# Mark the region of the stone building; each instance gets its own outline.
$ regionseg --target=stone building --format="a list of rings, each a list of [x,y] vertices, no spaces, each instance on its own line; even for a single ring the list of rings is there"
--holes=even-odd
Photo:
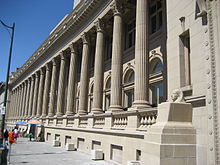
[[[10,103],[7,108],[7,127],[13,126],[16,121],[38,118],[42,121],[45,129],[45,140],[50,143],[54,140],[59,140],[64,147],[66,143],[74,143],[78,150],[88,153],[93,149],[102,149],[105,160],[125,164],[131,160],[139,160],[143,164],[151,165],[155,164],[202,165],[220,165],[219,135],[220,91],[220,66],[216,64],[220,62],[220,1],[200,0],[81,0],[73,10],[56,27],[45,41],[25,63],[13,75],[10,82]],[[178,103],[169,103],[173,89],[175,94],[179,94],[181,98]]]

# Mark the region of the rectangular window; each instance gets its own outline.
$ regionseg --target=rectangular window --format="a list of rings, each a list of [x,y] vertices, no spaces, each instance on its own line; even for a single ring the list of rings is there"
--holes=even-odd
[[[130,48],[135,45],[135,33],[136,25],[136,21],[135,19],[133,20],[129,23],[127,24],[126,31],[126,40],[125,44],[126,44],[125,48],[127,49]]]
[[[157,0],[155,1],[151,4],[150,5],[149,13],[150,19],[150,33],[152,34],[161,29],[163,24],[163,15],[162,4],[162,0]]]
[[[122,146],[113,145],[112,143],[111,148],[111,155],[110,156],[111,160],[112,160],[120,164],[122,163],[122,156],[123,150]]]
[[[182,87],[186,86],[191,85],[191,75],[190,58],[190,37],[189,30],[187,30],[179,36],[180,44],[180,49],[179,53],[180,57],[180,86]]]

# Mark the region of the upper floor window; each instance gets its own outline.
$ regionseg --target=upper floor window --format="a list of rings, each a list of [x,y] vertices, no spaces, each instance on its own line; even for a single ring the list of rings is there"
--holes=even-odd
[[[127,26],[126,33],[126,49],[127,49],[135,45],[135,34],[136,24],[136,20],[131,21]]]
[[[150,33],[152,34],[161,29],[162,27],[163,21],[162,4],[162,0],[155,0],[155,2],[154,0],[150,6],[149,14],[150,16],[150,22],[151,26],[150,29]]]
[[[107,45],[106,43],[107,48],[107,52],[105,58],[105,60],[110,60],[112,57],[112,43],[113,39],[112,36],[108,36],[106,37],[106,41]]]

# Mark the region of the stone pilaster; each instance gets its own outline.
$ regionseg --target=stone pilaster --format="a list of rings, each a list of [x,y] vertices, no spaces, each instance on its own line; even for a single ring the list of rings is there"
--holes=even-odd
[[[22,103],[21,105],[22,101],[22,94],[23,88],[23,84],[21,84],[20,87],[19,92],[19,96],[18,109],[17,117],[20,118],[21,114],[21,107]]]
[[[49,109],[48,116],[50,117],[54,116],[55,101],[56,95],[56,88],[57,72],[57,62],[55,58],[52,61],[52,75],[51,79],[50,94]]]
[[[111,86],[111,96],[109,112],[118,112],[122,111],[122,44],[123,46],[122,41],[123,24],[122,17],[122,7],[119,2],[121,1],[114,1],[112,5],[111,6],[114,16],[113,35],[113,41],[112,46],[113,44],[112,53],[112,59]]]
[[[33,104],[34,90],[34,78],[35,77],[31,76],[31,86],[29,98],[28,109],[28,117],[31,117],[33,109]]]
[[[69,116],[74,114],[75,113],[74,110],[75,91],[76,85],[76,80],[77,62],[76,64],[77,60],[77,54],[76,47],[73,42],[70,46],[71,51],[70,60],[69,78],[68,82],[68,86],[67,101],[67,108],[66,115]]]
[[[33,104],[32,117],[35,117],[37,112],[37,106],[38,96],[39,82],[39,73],[35,73],[35,82],[34,93]]]
[[[46,66],[46,75],[44,87],[43,102],[43,108],[42,117],[46,117],[48,112],[48,108],[49,94],[50,87],[51,75],[51,67],[49,63],[47,63]]]
[[[28,107],[30,92],[31,81],[29,78],[27,81],[27,89],[26,96],[25,109],[24,116],[27,117],[28,117],[28,108],[30,107]]]
[[[40,117],[42,114],[42,107],[43,99],[44,85],[45,81],[44,83],[45,79],[45,75],[44,68],[41,68],[40,71],[40,79],[39,92],[38,97],[37,112],[37,117]]]
[[[102,107],[103,91],[103,63],[105,43],[104,38],[104,24],[102,20],[100,18],[95,24],[97,32],[96,46],[95,57],[95,61],[94,80],[94,85],[93,100],[93,104],[92,113],[94,114],[103,113]]]
[[[136,108],[144,108],[149,107],[149,102],[148,104],[149,99],[148,95],[149,87],[149,74],[147,64],[148,66],[148,58],[149,54],[148,45],[148,11],[147,13],[148,8],[147,5],[148,1],[146,0],[137,0],[136,15],[136,32],[135,53],[135,79],[134,100],[133,107]]]
[[[88,73],[89,65],[89,40],[87,32],[82,35],[83,44],[82,61],[81,69],[80,84],[80,91],[79,102],[79,106],[78,115],[85,115],[87,113],[88,95],[88,89],[89,81],[88,77],[89,71]]]
[[[58,91],[57,106],[57,111],[56,116],[61,116],[63,115],[64,101],[64,96],[65,92],[64,88],[65,78],[65,74],[66,62],[66,58],[64,54],[64,52],[60,53],[61,62],[60,67],[59,82],[58,87]]]

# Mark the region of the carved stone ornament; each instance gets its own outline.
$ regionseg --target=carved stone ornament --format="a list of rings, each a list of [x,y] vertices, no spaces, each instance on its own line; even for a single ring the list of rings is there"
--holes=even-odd
[[[112,11],[114,15],[121,15],[123,11],[123,8],[121,4],[118,0],[114,0],[114,2],[110,5],[112,6],[110,6]]]
[[[183,92],[179,89],[174,89],[176,90],[173,90],[171,97],[171,102],[182,103],[186,102],[185,101],[183,96]]]
[[[104,32],[105,25],[103,20],[99,18],[95,23],[96,31],[99,32]]]
[[[83,42],[83,44],[88,44],[89,42],[89,38],[87,33],[83,33],[81,36],[81,38]]]

